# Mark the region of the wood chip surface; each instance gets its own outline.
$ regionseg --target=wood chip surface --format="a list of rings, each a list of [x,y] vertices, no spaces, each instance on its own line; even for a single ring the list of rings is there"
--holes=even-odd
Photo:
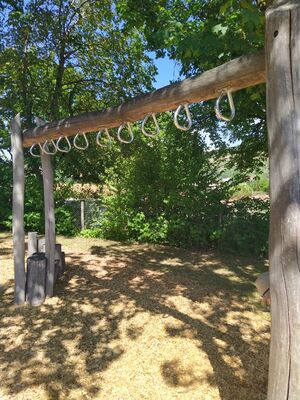
[[[135,244],[127,245],[103,240],[79,238],[72,239],[58,238],[66,253],[67,271],[56,285],[54,297],[47,300],[41,307],[13,306],[13,281],[12,242],[10,234],[0,234],[0,400],[69,399],[132,400],[266,400],[270,317],[268,310],[262,307],[253,284],[259,273],[268,270],[263,260],[236,257],[213,253],[194,252],[166,247]]]

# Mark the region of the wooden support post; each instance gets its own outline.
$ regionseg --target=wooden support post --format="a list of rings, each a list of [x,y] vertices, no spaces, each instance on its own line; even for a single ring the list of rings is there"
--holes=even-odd
[[[47,270],[46,291],[46,295],[50,297],[53,296],[54,285],[55,269],[55,245],[56,241],[55,232],[55,221],[54,206],[53,183],[53,169],[52,165],[51,156],[45,153],[41,153],[41,158],[43,178],[44,192],[44,201],[45,223],[45,250],[47,261]],[[37,119],[37,125],[39,126],[45,123],[45,122],[38,118]]]
[[[272,7],[267,10],[266,19],[266,61],[267,83],[267,114],[269,141],[271,216],[270,227],[270,247],[269,251],[270,265],[271,311],[272,319],[268,395],[268,400],[298,400],[300,395],[300,237],[300,0],[289,1],[282,0],[274,2]]]
[[[26,300],[32,305],[37,306],[42,304],[45,299],[47,260],[44,253],[36,253],[27,259],[27,271],[26,294]]]
[[[61,244],[56,244],[55,259],[55,281],[62,275],[63,271],[62,251],[62,247]]]
[[[25,180],[24,165],[24,161],[20,115],[18,114],[11,122],[10,126],[11,138],[11,144],[13,163],[13,237],[14,259],[14,302],[17,304],[21,304],[25,302],[25,284],[26,280],[25,273],[25,243],[24,220],[24,184]]]
[[[45,254],[45,238],[39,238],[38,240],[38,244],[37,249],[38,247],[38,252],[44,252]]]
[[[38,245],[37,232],[28,232],[28,257],[29,257],[38,251]]]
[[[84,230],[85,228],[85,201],[83,200],[81,200],[80,203],[81,220],[81,230]]]

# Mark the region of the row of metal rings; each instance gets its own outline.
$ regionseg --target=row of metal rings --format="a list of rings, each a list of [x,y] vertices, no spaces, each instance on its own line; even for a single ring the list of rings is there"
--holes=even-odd
[[[216,116],[221,120],[230,121],[235,117],[235,109],[232,96],[229,90],[223,90],[218,98],[216,102],[215,109]],[[187,103],[179,106],[174,113],[174,124],[179,130],[188,131],[192,126],[192,118]],[[59,151],[64,153],[68,153],[72,147],[71,143],[67,136],[61,136],[56,143],[52,139],[50,142],[53,148],[53,152],[49,150],[49,142],[45,141],[42,145],[39,142],[38,145],[42,153],[50,155],[54,155]],[[160,133],[160,129],[155,113],[148,113],[142,121],[141,128],[142,132],[145,136],[153,138]],[[117,131],[117,138],[121,143],[130,144],[134,139],[134,135],[132,129],[131,123],[127,122],[120,126]],[[107,128],[99,131],[97,134],[96,139],[97,144],[101,147],[108,147],[112,142],[112,138]],[[85,133],[77,133],[73,140],[73,146],[79,150],[85,150],[89,147],[89,143]],[[224,116],[220,110],[220,102],[226,93],[230,108],[230,116]],[[178,117],[183,107],[186,114],[186,125],[181,125],[178,121]],[[150,117],[152,117],[155,128],[154,132],[147,131],[145,125]],[[121,134],[126,125],[130,137],[127,139],[122,138]],[[34,148],[37,144],[33,144],[30,149],[30,154],[34,157],[40,157],[40,154],[34,153]],[[103,134],[108,138],[108,145],[101,143],[101,139]],[[84,145],[78,144],[78,140],[81,134],[84,140]],[[65,138],[65,146],[61,147],[61,141]]]

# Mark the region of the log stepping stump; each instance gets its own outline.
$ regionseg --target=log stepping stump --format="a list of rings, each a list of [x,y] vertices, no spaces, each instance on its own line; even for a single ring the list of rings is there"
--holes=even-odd
[[[46,281],[47,265],[47,261],[45,253],[35,253],[27,259],[27,268],[26,291],[26,300],[30,305],[37,306],[41,305],[44,301],[46,296]]]

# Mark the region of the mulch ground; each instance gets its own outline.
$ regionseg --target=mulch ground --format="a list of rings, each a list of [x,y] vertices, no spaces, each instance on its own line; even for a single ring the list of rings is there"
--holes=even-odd
[[[0,399],[32,400],[39,399],[162,400],[261,400],[266,399],[270,316],[268,311],[261,306],[253,284],[258,274],[267,268],[262,260],[193,252],[160,246],[138,245],[126,245],[101,240],[80,238],[70,239],[59,238],[67,255],[67,271],[57,284],[54,297],[47,300],[41,307],[13,306],[13,273],[10,235],[1,234],[0,241]]]

